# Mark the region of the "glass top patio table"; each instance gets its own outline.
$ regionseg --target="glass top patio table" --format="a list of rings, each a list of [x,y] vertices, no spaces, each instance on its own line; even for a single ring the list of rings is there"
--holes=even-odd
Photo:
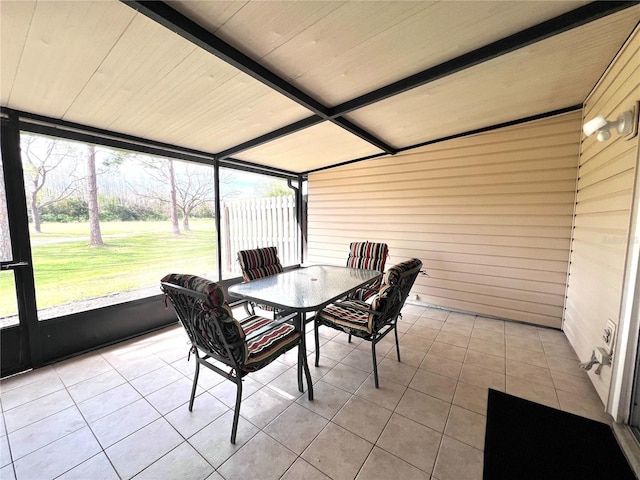
[[[286,311],[309,312],[318,310],[332,302],[368,284],[383,274],[377,271],[336,266],[314,265],[284,272],[274,275],[230,286],[228,290],[231,295],[269,305]]]
[[[287,271],[281,273],[230,286],[228,290],[231,295],[262,304],[270,305],[280,310],[283,315],[289,312],[295,312],[297,329],[302,332],[302,343],[298,353],[298,385],[299,391],[303,392],[302,365],[303,357],[306,353],[305,330],[305,323],[311,319],[304,320],[306,312],[318,311],[330,303],[341,298],[379,278],[383,274],[377,271],[335,266],[321,266],[315,265]],[[313,389],[312,380],[309,373],[305,371],[309,392],[309,399],[313,401]]]

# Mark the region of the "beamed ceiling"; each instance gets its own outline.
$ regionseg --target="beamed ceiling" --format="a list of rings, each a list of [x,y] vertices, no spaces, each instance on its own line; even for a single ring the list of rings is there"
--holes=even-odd
[[[234,159],[300,174],[359,159],[395,153],[414,146],[581,105],[640,18],[640,3],[630,2],[538,1],[172,1],[168,2],[110,1],[0,1],[0,100],[3,107],[58,120],[62,124],[77,124],[205,153],[220,159]]]

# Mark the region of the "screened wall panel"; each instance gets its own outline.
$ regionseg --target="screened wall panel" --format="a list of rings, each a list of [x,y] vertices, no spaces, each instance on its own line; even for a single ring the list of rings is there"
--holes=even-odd
[[[559,328],[562,319],[576,183],[580,134],[580,112],[574,112],[550,118],[440,143],[394,156],[357,163],[309,175],[309,231],[308,258],[310,262],[342,264],[345,260],[349,242],[359,240],[381,241],[390,244],[389,265],[413,257],[421,258],[430,277],[419,277],[412,291],[421,303]]]
[[[608,142],[598,142],[592,137],[582,139],[575,223],[570,273],[568,284],[566,316],[564,328],[568,338],[582,361],[588,361],[594,348],[603,346],[602,335],[608,319],[614,320],[620,330],[620,311],[629,234],[634,183],[637,176],[638,136],[626,141],[613,132]],[[631,108],[640,98],[640,34],[637,28],[634,34],[620,52],[585,103],[584,110],[585,121],[601,114],[613,120],[622,112]],[[604,367],[598,376],[592,370],[588,373],[603,402],[607,405],[611,381],[611,367]]]

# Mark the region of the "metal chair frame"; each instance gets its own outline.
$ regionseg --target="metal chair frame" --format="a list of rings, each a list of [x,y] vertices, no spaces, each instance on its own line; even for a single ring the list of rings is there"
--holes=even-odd
[[[326,321],[317,314],[314,322],[315,344],[315,367],[319,366],[320,347],[318,331],[320,324],[343,331],[349,335],[349,342],[351,342],[351,336],[354,335],[367,341],[371,342],[375,387],[379,386],[375,345],[386,336],[390,331],[394,331],[397,356],[399,362],[401,361],[397,328],[397,322],[401,315],[401,310],[416,279],[422,268],[421,262],[414,267],[401,273],[388,298],[383,310],[377,311],[349,302],[334,302],[335,306],[343,306],[369,314],[373,314],[375,318],[373,331],[369,333],[356,329],[351,329]]]
[[[161,282],[161,286],[176,312],[178,319],[186,331],[192,345],[190,351],[196,358],[195,371],[188,409],[192,412],[199,374],[201,365],[234,382],[237,388],[231,437],[231,443],[235,444],[238,423],[242,396],[242,378],[251,372],[243,371],[243,365],[237,362],[232,353],[232,349],[239,346],[264,333],[279,326],[283,323],[292,323],[296,329],[300,331],[294,321],[296,314],[294,313],[278,319],[248,335],[242,340],[231,343],[227,342],[218,321],[213,314],[207,317],[212,322],[217,336],[221,341],[225,355],[211,350],[206,346],[206,342],[191,320],[202,313],[202,302],[211,307],[208,295],[168,282]],[[299,351],[299,359],[302,363],[309,387],[308,392],[310,401],[313,397],[312,388],[306,354],[300,355]],[[231,371],[227,372],[208,361],[210,358],[230,367]],[[301,379],[300,363],[299,365],[298,384],[299,391],[304,391]],[[303,344],[302,332],[299,341],[291,345],[296,346],[300,349]],[[192,302],[186,301],[189,296],[197,301]],[[185,301],[177,301],[176,297],[183,298]],[[242,325],[242,321],[238,322]]]

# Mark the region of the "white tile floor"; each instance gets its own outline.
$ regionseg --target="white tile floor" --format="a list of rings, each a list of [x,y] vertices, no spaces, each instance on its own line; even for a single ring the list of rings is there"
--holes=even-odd
[[[396,361],[392,334],[378,345],[380,389],[373,387],[370,344],[356,339],[349,345],[346,335],[327,329],[321,330],[321,360],[319,368],[311,367],[316,398],[311,402],[297,391],[296,354],[293,350],[263,370],[246,378],[236,446],[229,442],[235,386],[212,372],[202,371],[193,413],[187,408],[194,362],[187,363],[188,340],[179,326],[1,381],[0,475],[2,479],[209,479],[379,479],[396,478],[449,480],[482,479],[482,469],[487,391],[489,387],[592,418],[607,421],[603,406],[562,332],[407,304],[399,327],[402,363]],[[313,349],[313,333],[308,334],[308,349]]]

